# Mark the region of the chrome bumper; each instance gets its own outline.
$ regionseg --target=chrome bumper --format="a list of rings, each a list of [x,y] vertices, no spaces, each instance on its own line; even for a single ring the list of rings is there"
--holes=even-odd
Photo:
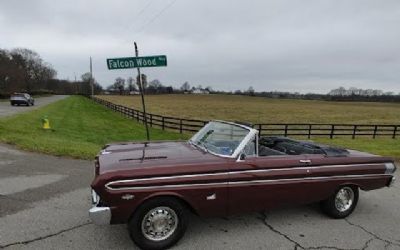
[[[98,206],[100,198],[99,197],[94,190],[91,190],[91,195],[93,207],[89,210],[89,216],[92,221],[94,224],[103,225],[110,224],[111,218],[111,209],[108,207],[104,207]]]
[[[99,225],[105,225],[110,224],[111,218],[111,209],[108,207],[95,207],[97,206],[93,207],[89,210],[89,216],[93,223]]]

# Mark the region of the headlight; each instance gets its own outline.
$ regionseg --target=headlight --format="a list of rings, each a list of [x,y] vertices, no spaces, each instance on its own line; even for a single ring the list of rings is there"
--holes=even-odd
[[[385,174],[393,174],[395,172],[396,168],[395,164],[393,163],[385,163]]]

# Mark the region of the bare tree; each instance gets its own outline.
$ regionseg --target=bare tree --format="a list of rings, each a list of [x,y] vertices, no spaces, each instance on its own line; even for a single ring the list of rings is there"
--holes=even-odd
[[[115,80],[114,85],[114,89],[118,89],[120,94],[121,95],[122,95],[125,87],[125,79],[121,78],[122,77],[117,77]]]
[[[190,85],[187,81],[185,82],[184,82],[180,88],[182,91],[186,92],[190,91]]]
[[[255,91],[253,87],[251,85],[246,92],[248,95],[253,96],[255,95]]]
[[[143,91],[146,90],[147,86],[147,76],[145,74],[141,74],[141,78],[143,87]],[[139,77],[138,75],[137,77],[136,84],[137,84],[140,91],[142,91],[140,84]]]
[[[127,80],[128,88],[129,92],[134,91],[136,91],[137,90],[135,86],[134,79],[133,77],[128,77]]]

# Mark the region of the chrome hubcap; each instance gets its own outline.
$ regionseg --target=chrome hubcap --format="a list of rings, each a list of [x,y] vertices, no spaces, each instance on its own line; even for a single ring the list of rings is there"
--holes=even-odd
[[[174,210],[168,207],[156,207],[148,212],[143,218],[141,227],[143,235],[148,239],[154,241],[159,241],[164,240],[171,236],[175,231],[177,227],[178,223],[178,218]]]
[[[337,192],[335,199],[335,206],[338,211],[343,212],[347,211],[352,205],[354,200],[354,191],[349,187],[344,187]]]

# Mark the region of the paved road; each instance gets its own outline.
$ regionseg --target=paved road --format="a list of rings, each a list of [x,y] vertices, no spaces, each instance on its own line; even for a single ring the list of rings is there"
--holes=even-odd
[[[125,225],[100,226],[92,225],[88,219],[87,211],[90,206],[89,187],[93,172],[93,167],[90,161],[74,160],[24,152],[0,144],[0,248],[8,249],[136,249],[129,238]],[[183,239],[172,249],[400,249],[400,188],[398,184],[394,188],[361,193],[360,202],[354,214],[345,220],[332,220],[321,214],[316,206],[304,206],[225,218],[209,218],[205,219],[191,216],[188,231]]]
[[[33,106],[11,106],[9,101],[1,101],[0,104],[0,117],[8,116],[11,115],[36,109],[56,101],[63,99],[67,97],[66,95],[56,95],[52,96],[46,97],[35,98],[35,105]]]

